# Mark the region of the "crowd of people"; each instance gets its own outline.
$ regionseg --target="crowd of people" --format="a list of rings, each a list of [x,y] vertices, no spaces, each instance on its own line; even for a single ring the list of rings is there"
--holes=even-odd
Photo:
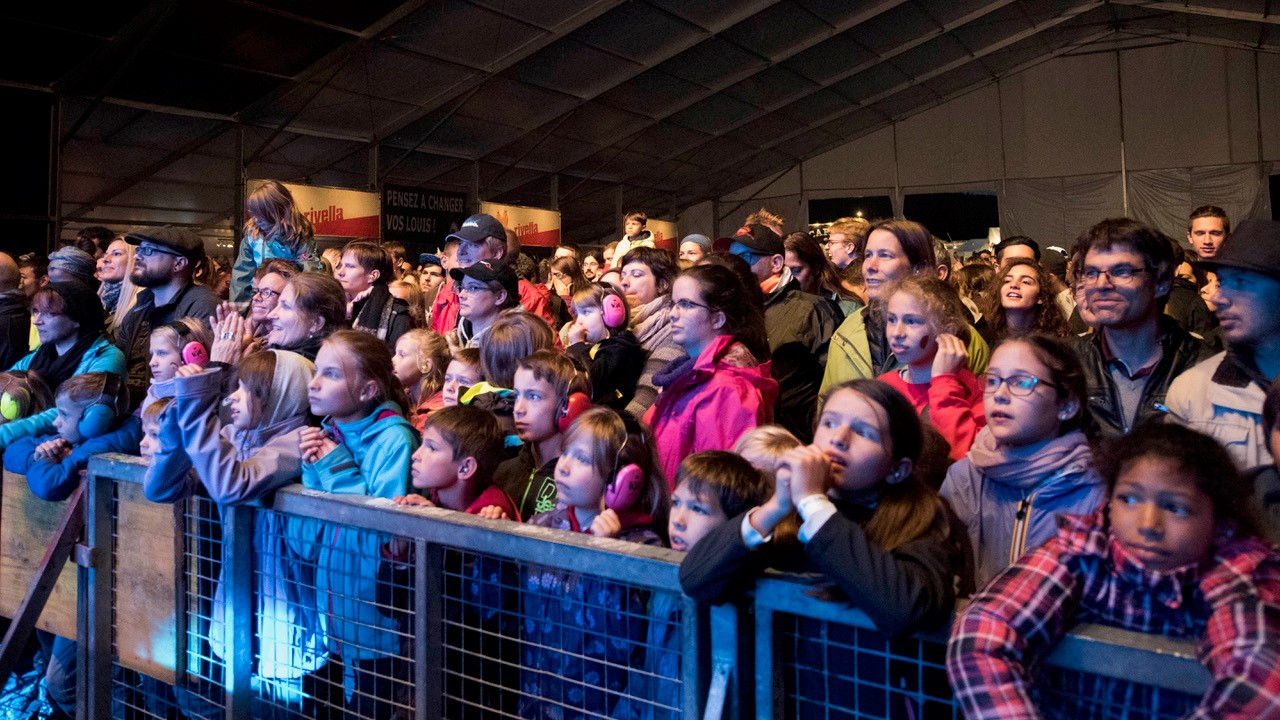
[[[400,245],[360,239],[322,252],[284,185],[269,181],[249,197],[243,241],[228,282],[218,282],[200,237],[185,228],[154,228],[118,236],[95,227],[47,257],[0,258],[0,440],[6,471],[24,474],[36,496],[59,501],[74,491],[91,454],[138,453],[150,461],[143,490],[156,503],[204,495],[220,506],[258,501],[287,483],[685,551],[679,580],[696,601],[736,598],[765,567],[815,571],[889,637],[934,627],[955,616],[945,664],[967,718],[1032,717],[1037,664],[1074,623],[1089,622],[1195,640],[1212,679],[1197,716],[1253,718],[1280,714],[1280,481],[1275,444],[1280,438],[1280,222],[1247,219],[1233,228],[1217,206],[1191,211],[1185,244],[1130,218],[1105,219],[1071,239],[1012,237],[963,259],[914,221],[839,219],[822,242],[762,208],[730,237],[686,236],[674,252],[656,247],[641,211],[624,216],[625,236],[599,250],[563,246],[540,262],[524,252],[515,233],[484,213],[468,218],[437,252],[410,260]],[[361,717],[393,717],[397,684],[413,677],[402,652],[404,598],[385,597],[386,578],[411,572],[412,545],[319,519],[266,516],[255,525],[258,596],[285,600],[259,606],[257,674],[301,687],[312,717],[336,706]],[[477,703],[524,717],[638,716],[635,695],[680,705],[668,678],[680,645],[658,622],[678,609],[607,582],[541,568],[521,580],[524,627],[491,627],[523,637],[521,657],[480,660],[473,671],[507,673],[479,686]],[[48,696],[56,712],[74,714],[74,642],[60,638],[49,646]],[[218,630],[209,633],[212,653],[226,651]],[[472,575],[510,572],[476,562]]]

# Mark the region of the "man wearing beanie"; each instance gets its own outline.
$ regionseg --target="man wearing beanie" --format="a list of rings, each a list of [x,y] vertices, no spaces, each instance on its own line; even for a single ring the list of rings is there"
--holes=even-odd
[[[219,298],[207,288],[194,284],[192,277],[196,264],[205,257],[203,242],[188,228],[166,226],[129,234],[125,237],[126,241],[136,246],[132,282],[140,288],[134,308],[122,319],[115,338],[116,345],[126,356],[131,412],[143,398],[149,384],[149,339],[152,329],[183,318],[193,318],[207,324],[219,303]]]
[[[97,284],[95,277],[96,262],[93,256],[80,249],[68,246],[61,248],[50,255],[48,259],[48,275],[51,282],[64,281],[75,281],[96,290]]]
[[[79,281],[51,282],[37,293],[31,304],[31,318],[41,341],[40,347],[19,360],[9,369],[35,371],[55,393],[58,386],[72,376],[93,372],[109,372],[124,376],[125,356],[107,340],[103,332],[104,318],[103,306],[94,291]],[[6,447],[12,442],[23,437],[52,434],[56,407],[43,412],[0,425],[0,448]]]

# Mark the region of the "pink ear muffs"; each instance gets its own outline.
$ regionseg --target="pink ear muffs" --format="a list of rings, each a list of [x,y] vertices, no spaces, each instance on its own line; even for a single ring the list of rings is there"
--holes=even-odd
[[[643,493],[645,480],[643,470],[636,464],[632,463],[625,466],[619,470],[614,479],[607,487],[605,497],[605,506],[616,511],[626,510],[635,504],[640,498]]]
[[[611,329],[617,329],[623,326],[626,320],[626,307],[625,302],[621,297],[611,292],[602,297],[602,318],[606,326]]]

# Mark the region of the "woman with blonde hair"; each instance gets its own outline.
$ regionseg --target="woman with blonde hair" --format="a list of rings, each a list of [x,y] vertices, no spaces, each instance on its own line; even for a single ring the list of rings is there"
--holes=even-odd
[[[139,289],[130,279],[133,270],[134,246],[118,236],[108,247],[102,258],[99,259],[96,275],[100,282],[98,293],[108,314],[106,329],[108,337],[113,339],[115,329],[119,327],[124,317],[134,306]]]

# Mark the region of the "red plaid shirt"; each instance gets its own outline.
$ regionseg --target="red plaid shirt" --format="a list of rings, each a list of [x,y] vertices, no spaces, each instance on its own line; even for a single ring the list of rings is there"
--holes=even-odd
[[[1060,516],[1057,537],[1011,566],[980,591],[957,618],[947,650],[947,670],[955,694],[967,718],[1036,718],[1040,715],[1030,696],[1036,665],[1074,623],[1088,622],[1200,641],[1198,654],[1214,679],[1191,718],[1280,718],[1280,555],[1262,540],[1220,538],[1211,562],[1158,574],[1126,555],[1111,536],[1103,509],[1091,516]]]

